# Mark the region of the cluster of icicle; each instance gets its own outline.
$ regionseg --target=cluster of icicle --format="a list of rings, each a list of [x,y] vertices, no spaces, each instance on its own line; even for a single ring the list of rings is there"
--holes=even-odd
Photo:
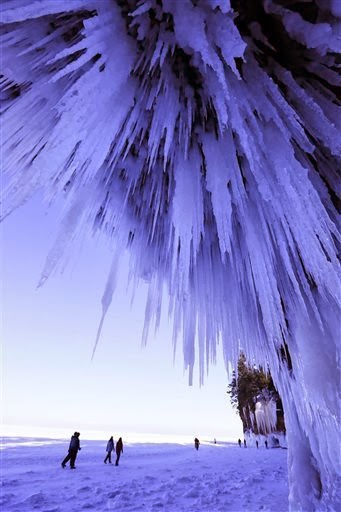
[[[103,315],[107,312],[114,289],[120,254],[130,247],[132,279],[150,281],[143,338],[147,339],[149,322],[159,323],[163,291],[169,294],[169,311],[174,323],[174,340],[182,336],[185,365],[191,378],[196,355],[201,382],[209,362],[215,359],[217,344],[221,339],[226,359],[236,363],[241,346],[251,362],[268,365],[283,401],[292,450],[289,454],[291,507],[327,507],[334,499],[337,458],[333,455],[338,432],[337,361],[339,288],[336,249],[338,234],[336,227],[337,173],[341,144],[339,128],[337,54],[340,50],[340,25],[341,3],[336,0],[291,1],[281,0],[156,0],[2,0],[1,20],[2,69],[1,74],[2,115],[3,217],[26,200],[37,190],[43,190],[47,201],[64,196],[67,209],[56,244],[49,254],[41,281],[46,279],[86,226],[106,233],[114,239],[115,252],[103,300]],[[295,475],[304,466],[307,477],[295,482]]]
[[[254,412],[248,404],[242,408],[242,418],[246,419],[247,429],[252,438],[254,432],[257,432],[257,435],[267,435],[276,432],[277,428],[277,408],[276,399],[265,388],[258,396],[254,398],[255,404],[255,408]]]
[[[272,399],[268,400],[261,400],[256,402],[255,407],[255,414],[254,414],[257,426],[258,432],[265,435],[269,434],[276,431],[277,417],[276,406],[276,402]]]

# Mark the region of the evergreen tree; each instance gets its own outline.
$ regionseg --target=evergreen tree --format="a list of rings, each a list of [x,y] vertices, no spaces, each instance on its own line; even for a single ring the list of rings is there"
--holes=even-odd
[[[245,355],[242,352],[238,361],[237,372],[233,371],[231,384],[229,384],[227,393],[230,395],[230,400],[233,407],[236,408],[242,421],[244,432],[248,430],[256,434],[260,434],[259,430],[256,423],[253,419],[255,412],[255,406],[257,401],[262,399],[266,401],[273,400],[276,402],[277,419],[276,430],[285,432],[285,427],[282,403],[279,395],[274,385],[270,372],[256,366],[252,367],[247,364]]]

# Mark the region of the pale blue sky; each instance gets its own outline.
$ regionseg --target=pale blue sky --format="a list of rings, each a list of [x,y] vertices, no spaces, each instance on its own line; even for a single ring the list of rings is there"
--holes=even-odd
[[[140,343],[144,317],[145,286],[141,285],[131,310],[123,271],[105,325],[95,358],[91,362],[91,354],[101,311],[101,298],[110,264],[110,253],[105,243],[92,240],[83,244],[82,251],[72,258],[62,275],[58,272],[50,278],[42,288],[36,289],[48,250],[55,239],[59,214],[56,208],[45,214],[45,208],[38,199],[34,199],[7,219],[2,226],[2,279],[3,399],[4,423],[14,425],[86,431],[92,428],[116,433],[143,432],[205,436],[236,439],[241,435],[241,424],[235,412],[231,409],[226,391],[228,381],[222,358],[211,368],[203,388],[199,387],[197,373],[192,387],[188,387],[188,376],[183,371],[181,345],[173,366],[172,328],[164,318],[157,336],[151,335],[147,347],[142,349]]]

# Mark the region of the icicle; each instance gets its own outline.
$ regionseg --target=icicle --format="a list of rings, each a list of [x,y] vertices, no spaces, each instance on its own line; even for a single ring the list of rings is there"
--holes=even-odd
[[[91,360],[93,360],[98,345],[102,330],[105,318],[107,314],[109,308],[112,301],[113,294],[115,290],[117,284],[117,280],[119,265],[118,253],[116,252],[112,260],[112,261],[105,289],[102,298],[102,313],[92,353]]]
[[[255,407],[255,417],[259,433],[266,435],[276,430],[277,417],[276,410],[276,402],[271,399],[269,400],[265,400],[257,401]]]

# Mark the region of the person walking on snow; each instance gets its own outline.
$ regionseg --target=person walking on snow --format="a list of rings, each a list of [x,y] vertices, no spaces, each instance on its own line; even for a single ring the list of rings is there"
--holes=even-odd
[[[200,442],[198,438],[195,438],[194,441],[195,447],[197,451],[199,448]]]
[[[122,438],[120,437],[117,442],[116,445],[116,460],[115,465],[117,466],[119,465],[119,461],[121,454],[122,452],[123,454],[123,445]]]
[[[79,432],[75,432],[73,436],[71,438],[68,451],[68,454],[64,459],[61,464],[64,469],[67,463],[70,459],[70,468],[72,469],[76,469],[75,465],[75,461],[79,450],[81,450],[79,438],[80,434]]]
[[[105,465],[106,464],[108,460],[110,465],[112,463],[111,458],[111,454],[114,448],[114,443],[113,436],[111,436],[107,444],[106,449],[107,454],[104,460]]]

